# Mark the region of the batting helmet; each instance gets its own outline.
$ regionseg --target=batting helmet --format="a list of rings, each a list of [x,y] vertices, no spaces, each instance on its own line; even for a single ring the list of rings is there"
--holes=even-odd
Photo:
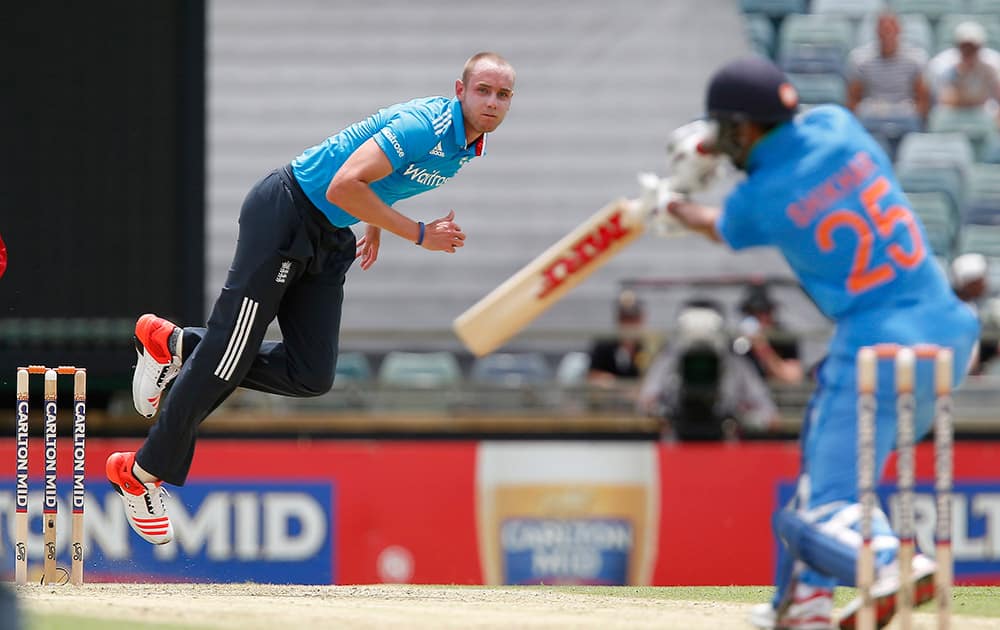
[[[767,59],[759,56],[753,56],[732,61],[718,70],[711,79],[708,89],[706,107],[709,117],[717,119],[736,118],[762,123],[778,123],[788,121],[795,115],[798,104],[797,92],[781,69]]]

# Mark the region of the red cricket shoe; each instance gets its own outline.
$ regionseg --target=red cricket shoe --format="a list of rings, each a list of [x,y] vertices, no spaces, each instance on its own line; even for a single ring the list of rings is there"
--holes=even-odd
[[[106,474],[111,484],[122,498],[129,524],[145,540],[153,544],[164,544],[172,540],[173,531],[164,500],[167,493],[159,481],[144,483],[135,477],[133,470],[135,459],[135,452],[115,452],[106,460]]]
[[[157,412],[163,390],[180,370],[183,334],[178,335],[175,352],[170,352],[169,339],[178,327],[171,322],[152,314],[145,314],[138,319],[135,329],[135,341],[137,360],[133,377],[133,401],[137,412],[148,418],[152,418]]]

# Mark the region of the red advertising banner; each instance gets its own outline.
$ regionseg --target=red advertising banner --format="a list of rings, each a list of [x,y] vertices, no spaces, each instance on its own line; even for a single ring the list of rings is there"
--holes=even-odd
[[[798,472],[799,452],[796,443],[774,443],[724,444],[685,444],[660,446],[662,504],[661,509],[660,548],[653,583],[663,585],[771,584],[775,553],[770,526],[771,514],[777,506],[777,482],[794,480]]]
[[[476,452],[474,443],[392,442],[342,442],[202,441],[189,479],[333,480],[337,499],[334,508],[335,583],[358,584],[387,582],[481,584],[475,521],[473,474]]]

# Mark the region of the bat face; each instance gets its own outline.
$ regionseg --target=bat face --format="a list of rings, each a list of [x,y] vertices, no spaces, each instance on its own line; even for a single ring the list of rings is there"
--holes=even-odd
[[[617,242],[630,236],[631,231],[640,226],[625,224],[625,208],[622,206],[605,219],[597,223],[585,234],[568,248],[559,254],[553,262],[541,270],[542,286],[536,297],[542,299],[564,284],[571,278],[599,259],[610,248]],[[590,274],[588,269],[584,275]]]
[[[636,201],[622,199],[609,204],[533,260],[457,318],[453,325],[455,332],[470,351],[479,356],[492,352],[529,324],[574,287],[612,258],[621,249],[640,236],[645,230],[644,212]]]

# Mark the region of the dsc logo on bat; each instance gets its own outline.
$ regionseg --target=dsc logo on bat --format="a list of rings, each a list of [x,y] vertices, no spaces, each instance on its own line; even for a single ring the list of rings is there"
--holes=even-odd
[[[577,241],[555,261],[542,270],[543,285],[537,296],[540,300],[562,285],[576,273],[583,269],[611,248],[615,244],[631,234],[631,228],[623,224],[623,210],[618,210],[606,220],[600,223],[592,230]]]

